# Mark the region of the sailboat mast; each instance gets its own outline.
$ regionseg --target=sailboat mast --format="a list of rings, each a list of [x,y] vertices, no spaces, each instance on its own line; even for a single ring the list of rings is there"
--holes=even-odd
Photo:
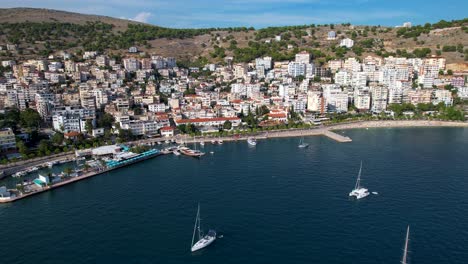
[[[198,214],[198,240],[202,239],[201,238],[201,232],[200,228],[201,224],[200,211],[200,206],[198,209],[199,213]]]
[[[362,160],[361,162],[360,169],[358,175],[357,181],[356,184],[355,189],[359,189],[360,187],[360,181],[362,169]]]
[[[403,257],[401,263],[403,264],[407,264],[407,258],[408,248],[409,234],[409,230],[410,228],[408,224],[407,230],[405,242],[404,251]]]
[[[195,222],[194,229],[193,233],[191,246],[193,246],[194,242],[195,234],[197,228],[197,224],[199,220],[200,205],[198,203],[198,206],[196,218]]]

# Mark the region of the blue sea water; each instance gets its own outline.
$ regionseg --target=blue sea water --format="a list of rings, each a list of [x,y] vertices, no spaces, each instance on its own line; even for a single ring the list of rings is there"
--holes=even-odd
[[[157,158],[10,204],[0,205],[0,263],[273,263],[398,263],[401,259],[407,225],[411,225],[409,263],[467,263],[468,257],[468,151],[468,128],[416,128],[412,129],[381,129],[340,131],[353,139],[352,143],[338,143],[324,137],[308,137],[305,141],[311,145],[308,149],[298,149],[298,138],[261,140],[255,148],[245,142],[227,143],[220,146],[205,145],[207,155],[200,160],[170,155]],[[222,237],[205,250],[194,253],[189,252],[198,201],[201,205],[202,228],[215,228]],[[361,159],[363,163],[362,184],[378,194],[356,202],[347,195],[354,186]]]

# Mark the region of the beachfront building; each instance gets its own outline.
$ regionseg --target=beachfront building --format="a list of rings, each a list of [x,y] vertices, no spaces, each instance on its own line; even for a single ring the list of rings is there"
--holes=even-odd
[[[437,89],[439,90],[435,90],[434,94],[434,98],[432,99],[432,103],[435,105],[442,103],[447,106],[451,106],[453,104],[453,100],[451,91],[447,90],[443,90]]]
[[[386,110],[387,106],[388,95],[388,91],[387,87],[381,86],[373,86],[375,87],[371,87],[371,98],[372,102],[371,107],[371,111],[375,113],[379,113]]]
[[[160,129],[160,133],[162,137],[173,137],[174,135],[174,128],[172,127],[164,127]]]
[[[368,111],[370,108],[371,102],[371,98],[369,90],[367,87],[363,87],[365,88],[358,88],[354,90],[354,105],[358,110],[363,111]]]
[[[175,120],[176,125],[178,126],[184,124],[194,124],[192,125],[203,127],[203,126],[208,127],[219,127],[223,126],[225,122],[229,121],[232,125],[232,127],[236,127],[240,125],[241,121],[241,119],[237,117],[217,117],[213,118],[207,118],[185,119],[181,119]]]
[[[148,136],[153,136],[159,134],[159,130],[162,126],[159,122],[153,121],[131,120],[132,121],[124,122],[126,123],[121,122],[121,128],[123,129],[130,130],[132,134],[132,135],[141,136],[145,135]]]
[[[15,149],[16,147],[16,140],[15,135],[12,130],[11,128],[2,128],[4,129],[0,129],[0,150],[2,151],[6,150]]]
[[[323,87],[323,96],[325,100],[325,104],[328,112],[333,112],[340,113],[347,112],[348,110],[348,94],[340,88],[334,85],[328,85]]]
[[[324,113],[326,109],[325,102],[325,101],[322,95],[322,92],[317,90],[312,90],[307,92],[307,110],[310,112],[315,112]]]

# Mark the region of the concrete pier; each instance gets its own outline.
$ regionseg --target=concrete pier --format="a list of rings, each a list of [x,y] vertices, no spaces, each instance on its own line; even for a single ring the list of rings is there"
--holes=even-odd
[[[350,137],[344,136],[328,130],[324,130],[324,131],[323,135],[329,137],[329,138],[341,143],[352,142],[352,139]]]

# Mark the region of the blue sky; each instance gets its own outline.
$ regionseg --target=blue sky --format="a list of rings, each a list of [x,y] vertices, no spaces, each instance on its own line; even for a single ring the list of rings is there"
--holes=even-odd
[[[468,0],[445,0],[441,1],[427,0],[0,0],[0,7],[27,7],[48,8],[90,14],[95,14],[130,19],[162,26],[182,28],[210,27],[251,26],[258,28],[270,26],[287,25],[342,23],[347,22],[360,25],[381,25],[394,26],[409,21],[415,24],[422,24],[426,22],[436,22],[442,19],[448,20],[464,18],[468,16]]]

